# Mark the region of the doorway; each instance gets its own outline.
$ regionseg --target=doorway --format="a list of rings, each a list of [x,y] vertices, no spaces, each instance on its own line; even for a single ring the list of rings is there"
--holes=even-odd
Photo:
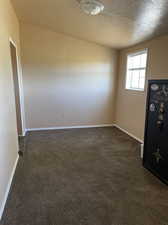
[[[10,50],[11,56],[12,70],[13,76],[14,88],[15,102],[16,108],[16,112],[17,128],[18,136],[22,136],[23,134],[22,122],[21,109],[20,92],[19,78],[18,73],[18,65],[17,56],[17,52],[15,44],[11,41],[10,42]]]

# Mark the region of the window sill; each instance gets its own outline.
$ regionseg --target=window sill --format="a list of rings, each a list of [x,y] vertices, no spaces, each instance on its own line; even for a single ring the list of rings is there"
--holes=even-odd
[[[125,90],[131,91],[144,92],[146,90],[142,89],[130,88],[125,88]]]

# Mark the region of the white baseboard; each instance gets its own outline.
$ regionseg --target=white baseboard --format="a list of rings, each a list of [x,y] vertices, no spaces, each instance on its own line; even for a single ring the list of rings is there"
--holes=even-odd
[[[19,135],[19,137],[25,137],[26,135],[27,130],[25,129],[22,134],[23,135]]]
[[[141,159],[143,159],[144,151],[144,143],[141,143]]]
[[[13,167],[13,168],[9,181],[7,186],[6,191],[3,202],[2,201],[2,206],[0,208],[0,221],[1,221],[5,206],[8,196],[12,182],[15,172],[19,158],[19,156],[17,156],[15,163]]]
[[[142,144],[143,144],[143,141],[134,135],[130,133],[116,124],[114,124],[114,126],[122,131],[128,135],[136,140]]]
[[[27,130],[26,129],[23,131],[23,135],[21,136],[25,137],[26,135]]]
[[[102,124],[100,125],[92,125],[76,126],[64,126],[66,127],[62,126],[58,127],[54,127],[38,128],[29,128],[25,130],[27,131],[38,131],[53,130],[57,130],[68,129],[72,129],[87,128],[91,128],[106,127],[111,127],[114,125],[112,124]]]
[[[101,124],[99,125],[91,125],[75,126],[63,126],[53,127],[37,128],[27,128],[25,131],[25,135],[26,133],[26,132],[31,131],[40,131],[55,130],[71,129],[87,128],[91,128],[106,127],[111,127],[115,126],[116,127],[122,131],[136,140],[141,143],[143,143],[143,141],[132,134],[128,132],[127,131],[116,124]]]

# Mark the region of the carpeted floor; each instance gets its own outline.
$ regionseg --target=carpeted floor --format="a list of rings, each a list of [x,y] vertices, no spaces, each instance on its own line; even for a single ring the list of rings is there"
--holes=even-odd
[[[168,225],[168,187],[162,183],[148,171],[142,167],[142,163],[140,157],[140,144],[122,132],[115,128],[92,128],[90,129],[79,129],[56,131],[30,132],[26,139],[26,148],[24,151],[24,157],[20,158],[1,224],[4,225]]]

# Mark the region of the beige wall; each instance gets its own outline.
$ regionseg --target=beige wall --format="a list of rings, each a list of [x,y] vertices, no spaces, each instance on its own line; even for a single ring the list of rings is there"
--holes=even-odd
[[[116,82],[116,71],[117,51],[91,43],[60,34],[37,26],[22,24],[21,27],[23,76],[25,99],[26,121],[26,128],[42,128],[62,126],[71,126],[92,125],[109,124],[113,124],[114,108],[114,102]]]
[[[126,65],[126,60],[127,54],[141,49],[148,48],[148,62],[147,75],[146,79],[161,79],[165,78],[168,79],[168,36],[164,36],[159,38],[158,38],[141,44],[128,49],[123,50],[120,52],[118,82],[117,98],[116,105],[115,121],[117,125],[124,129],[128,132],[143,140],[144,132],[145,115],[146,99],[146,87],[144,92],[133,91],[125,89]]]
[[[13,82],[11,60],[9,42],[9,36],[13,39],[19,47],[19,25],[16,16],[10,3],[8,0],[0,0],[0,217],[3,209],[4,199],[7,188],[15,162],[17,157],[18,147],[17,137],[16,118],[15,104],[14,95]]]

